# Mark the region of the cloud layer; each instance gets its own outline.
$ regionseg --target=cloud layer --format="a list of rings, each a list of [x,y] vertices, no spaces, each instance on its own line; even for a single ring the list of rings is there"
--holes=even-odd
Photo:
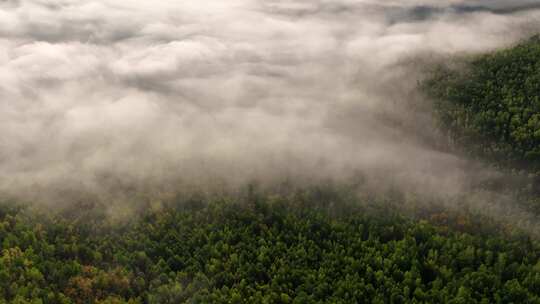
[[[0,2],[0,191],[9,194],[47,193],[67,189],[105,193],[118,185],[125,187],[182,182],[195,184],[216,183],[234,186],[253,180],[271,183],[289,178],[303,180],[339,179],[358,173],[365,174],[378,185],[391,181],[408,188],[447,195],[464,191],[469,163],[459,157],[434,149],[429,139],[436,137],[432,120],[416,107],[419,98],[415,91],[418,66],[426,56],[442,56],[462,52],[482,52],[514,42],[540,17],[535,1],[452,1],[285,0],[171,1],[104,0],[100,1],[65,0],[10,0]]]

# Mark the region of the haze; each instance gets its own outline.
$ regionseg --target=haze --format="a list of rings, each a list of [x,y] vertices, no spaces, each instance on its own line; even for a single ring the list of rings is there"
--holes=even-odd
[[[9,0],[0,2],[0,191],[5,195],[44,200],[48,195],[57,198],[64,190],[99,193],[151,185],[218,184],[222,187],[236,187],[252,181],[271,184],[285,180],[308,182],[345,179],[356,174],[363,174],[375,188],[396,184],[408,190],[450,196],[466,191],[474,163],[438,148],[436,127],[428,114],[429,106],[415,90],[425,61],[460,53],[478,53],[511,44],[526,36],[538,23],[540,11],[536,1],[410,1],[312,0],[143,1]],[[488,169],[474,174],[492,174]]]

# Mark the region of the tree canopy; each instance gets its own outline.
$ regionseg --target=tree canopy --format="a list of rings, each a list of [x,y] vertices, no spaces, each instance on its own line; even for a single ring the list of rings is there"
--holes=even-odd
[[[482,55],[462,59],[461,64],[449,65],[439,65],[423,84],[424,89],[436,102],[436,111],[442,126],[446,130],[456,143],[480,155],[489,157],[505,163],[535,171],[540,170],[540,36],[535,36],[511,48]]]
[[[105,217],[91,216],[83,220],[59,215],[45,216],[21,208],[3,207],[0,212],[0,303],[362,303],[540,303],[540,243],[527,237],[503,237],[492,234],[463,232],[423,221],[410,220],[381,205],[379,212],[374,213],[359,209],[332,215],[329,207],[302,208],[292,199],[276,197],[260,197],[251,204],[239,204],[232,201],[220,200],[195,207],[169,206],[158,211],[141,214],[141,218],[122,225],[110,225]]]

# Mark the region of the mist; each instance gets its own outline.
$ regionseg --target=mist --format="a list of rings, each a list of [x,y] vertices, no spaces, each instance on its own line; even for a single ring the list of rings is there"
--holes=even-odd
[[[527,36],[539,24],[540,8],[536,1],[445,1],[291,0],[167,1],[149,2],[130,0],[81,1],[77,0],[0,1],[0,194],[35,201],[57,202],[69,196],[65,193],[88,193],[106,197],[128,191],[190,187],[233,189],[254,181],[268,185],[287,180],[308,184],[329,180],[342,181],[357,175],[364,176],[369,188],[377,191],[396,186],[411,193],[440,197],[457,197],[467,192],[472,180],[498,174],[475,162],[440,148],[437,127],[430,115],[429,104],[416,89],[426,63],[458,54],[480,53],[507,46]]]

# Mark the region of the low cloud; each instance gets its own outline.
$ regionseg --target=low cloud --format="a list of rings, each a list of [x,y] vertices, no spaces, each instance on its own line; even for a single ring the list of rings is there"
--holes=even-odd
[[[540,11],[534,1],[443,1],[292,0],[172,1],[149,2],[130,0],[82,1],[78,0],[0,1],[0,191],[9,195],[44,198],[65,189],[101,194],[113,191],[116,186],[133,187],[182,183],[203,185],[213,181],[231,188],[253,180],[268,183],[288,179],[311,181],[346,178],[356,174],[366,175],[378,188],[393,183],[414,191],[449,196],[466,192],[471,161],[437,149],[433,142],[437,133],[425,107],[415,89],[422,56],[447,56],[454,53],[486,51],[513,43],[524,36],[524,28],[537,23]]]

